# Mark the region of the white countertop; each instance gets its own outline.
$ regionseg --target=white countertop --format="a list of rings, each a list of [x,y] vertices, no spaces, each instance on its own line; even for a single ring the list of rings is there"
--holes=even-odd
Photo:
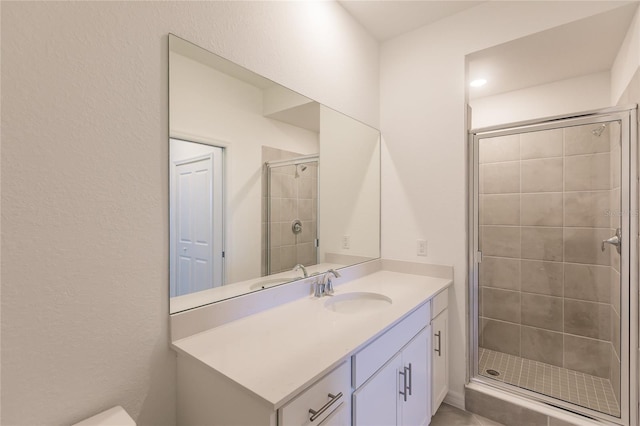
[[[246,389],[277,409],[338,364],[342,360],[356,352],[381,332],[387,329],[411,311],[452,283],[450,279],[437,278],[386,271],[379,271],[335,287],[335,295],[357,291],[376,292],[387,296],[393,300],[390,305],[373,313],[345,314],[337,313],[324,308],[324,304],[331,296],[319,298],[309,297],[237,320],[174,342],[172,347],[181,354],[193,357]]]

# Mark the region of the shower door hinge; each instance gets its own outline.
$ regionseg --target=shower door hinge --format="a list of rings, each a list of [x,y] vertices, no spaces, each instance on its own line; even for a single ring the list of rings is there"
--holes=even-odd
[[[475,258],[476,263],[481,263],[482,261],[482,253],[481,251],[477,251],[475,257]]]
[[[320,247],[319,246],[319,239],[315,239],[314,242],[315,249],[316,248]]]
[[[222,258],[225,258],[225,253],[226,252],[222,251]]]

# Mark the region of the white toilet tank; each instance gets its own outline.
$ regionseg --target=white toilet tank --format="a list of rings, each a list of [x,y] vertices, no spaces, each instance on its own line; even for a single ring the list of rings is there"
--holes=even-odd
[[[71,426],[136,426],[135,422],[121,406],[117,406],[82,421]]]

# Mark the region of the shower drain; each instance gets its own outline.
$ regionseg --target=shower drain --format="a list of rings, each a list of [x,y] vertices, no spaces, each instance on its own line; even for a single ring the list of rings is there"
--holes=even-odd
[[[487,373],[492,376],[498,376],[501,374],[497,371],[492,369],[487,369],[486,372]]]

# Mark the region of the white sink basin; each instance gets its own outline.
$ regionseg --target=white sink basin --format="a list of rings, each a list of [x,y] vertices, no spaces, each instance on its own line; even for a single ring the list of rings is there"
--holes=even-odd
[[[374,312],[388,307],[392,304],[392,300],[388,297],[382,294],[367,292],[352,292],[333,296],[323,304],[326,309],[337,313],[348,314],[358,314],[366,312]]]
[[[250,290],[255,290],[267,288],[299,279],[303,277],[278,277],[276,278],[269,278],[259,281],[255,283],[250,286]]]

